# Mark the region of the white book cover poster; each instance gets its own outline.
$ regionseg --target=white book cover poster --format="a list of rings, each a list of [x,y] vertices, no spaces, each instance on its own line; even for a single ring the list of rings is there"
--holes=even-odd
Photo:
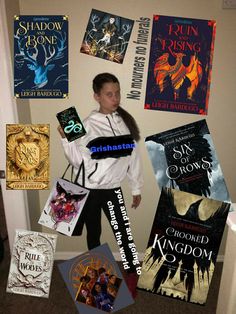
[[[55,182],[51,192],[43,210],[38,223],[55,230],[66,235],[71,236],[81,213],[89,193],[89,190],[75,184],[64,179],[57,179]]]
[[[56,245],[57,235],[23,230],[16,230],[15,238],[13,248],[9,273],[6,291],[12,293],[48,298],[49,294],[54,258]]]

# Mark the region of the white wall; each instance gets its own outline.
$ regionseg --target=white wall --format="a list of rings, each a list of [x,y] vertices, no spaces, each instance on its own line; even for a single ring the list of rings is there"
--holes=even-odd
[[[63,155],[59,137],[56,130],[57,124],[56,113],[72,105],[76,105],[78,111],[81,117],[85,118],[96,106],[92,94],[91,81],[96,74],[105,71],[112,72],[120,78],[122,92],[122,105],[135,116],[140,127],[142,137],[156,133],[204,118],[196,115],[155,111],[144,111],[143,107],[145,94],[146,76],[144,77],[141,101],[127,100],[125,95],[130,91],[133,66],[135,45],[132,41],[137,39],[138,23],[135,24],[123,65],[88,56],[79,52],[90,12],[92,8],[137,20],[142,16],[152,18],[152,14],[157,14],[178,16],[207,19],[215,19],[217,24],[211,88],[207,120],[230,193],[234,202],[236,201],[235,178],[236,173],[235,168],[236,142],[233,138],[236,128],[235,124],[236,118],[235,102],[236,94],[235,82],[236,66],[235,60],[236,50],[236,38],[235,34],[236,24],[236,10],[222,10],[222,0],[174,0],[121,0],[117,1],[111,0],[76,0],[35,1],[29,0],[20,0],[20,13],[25,15],[50,14],[65,14],[69,16],[70,43],[69,63],[70,93],[69,99],[63,100],[30,100],[32,123],[51,123],[51,180],[61,175],[67,163]],[[142,140],[141,149],[144,167],[145,183],[142,195],[142,205],[137,210],[127,209],[133,228],[133,233],[139,251],[145,250],[157,204],[159,192],[148,156]],[[86,250],[85,234],[82,238],[71,238],[59,236],[57,251],[82,251]],[[102,239],[104,243],[108,238],[113,251],[117,251],[117,246],[107,222],[104,219]],[[50,191],[40,191],[40,208],[42,209]],[[129,187],[124,183],[124,191],[127,205],[129,209],[131,202]],[[149,42],[151,34],[151,27],[150,30]],[[35,210],[32,206],[31,211]],[[146,61],[146,70],[148,65]]]
[[[5,169],[6,161],[6,151],[2,148],[6,146],[6,124],[19,123],[16,100],[12,96],[13,79],[11,61],[9,57],[10,53],[9,39],[9,35],[7,31],[7,25],[6,10],[4,1],[0,0],[0,55],[1,55],[0,62],[0,75],[1,73],[0,82],[1,89],[0,110],[0,145],[1,149],[0,160],[0,170]],[[12,250],[15,233],[15,228],[30,229],[30,221],[28,213],[28,208],[27,195],[26,191],[16,190],[6,190],[6,184],[5,180],[1,180],[0,184],[1,184],[5,214],[7,228],[10,248]]]

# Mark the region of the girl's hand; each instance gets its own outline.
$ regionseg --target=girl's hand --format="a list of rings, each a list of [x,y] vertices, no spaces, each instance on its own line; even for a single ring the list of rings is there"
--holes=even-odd
[[[57,129],[60,134],[62,138],[65,138],[65,135],[63,130],[61,126],[59,125],[57,128]]]
[[[131,208],[135,208],[136,209],[139,205],[141,201],[141,195],[133,195],[133,201],[131,207]]]

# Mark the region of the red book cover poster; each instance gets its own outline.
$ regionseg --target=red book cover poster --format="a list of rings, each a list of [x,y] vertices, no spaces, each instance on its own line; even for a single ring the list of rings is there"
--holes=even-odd
[[[212,64],[214,45],[216,22],[212,20],[207,20],[166,16],[154,15],[153,20],[152,36],[151,43],[145,103],[145,109],[149,109],[167,111],[207,115],[211,77]]]

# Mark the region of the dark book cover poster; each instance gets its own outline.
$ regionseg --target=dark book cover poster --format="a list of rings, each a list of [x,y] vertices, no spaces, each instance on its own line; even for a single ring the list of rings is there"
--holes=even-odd
[[[77,112],[75,107],[71,107],[66,109],[61,112],[57,113],[57,118],[61,126],[68,141],[71,142],[85,135],[86,131],[80,118]]]
[[[209,93],[211,78],[212,62],[213,56],[216,22],[212,20],[206,20],[158,15],[154,15],[153,20],[152,37],[151,42],[147,84],[146,90],[145,109],[149,109],[176,112],[188,113],[206,115],[208,110]]]
[[[68,17],[60,15],[50,16],[39,16],[21,15],[14,17],[14,94],[16,98],[66,98],[68,95]]]
[[[114,62],[122,64],[124,59],[127,48],[132,30],[134,22],[133,20],[129,19],[105,12],[92,9],[89,19],[85,34],[83,40],[80,52]]]
[[[209,129],[205,119],[152,135],[145,138],[145,143],[149,156],[151,160],[155,175],[159,187],[168,187],[215,199],[217,200],[230,202],[230,198],[223,174],[219,162]]]
[[[83,254],[62,263],[58,265],[59,269],[79,313],[87,314],[111,312],[115,312],[134,303],[134,301],[130,293],[120,270],[107,244],[104,244]]]
[[[142,267],[142,273],[139,278],[138,284],[138,288],[164,296],[166,296],[185,301],[205,305],[213,274],[217,256],[229,209],[230,204],[206,198],[189,193],[163,187],[157,208]]]

